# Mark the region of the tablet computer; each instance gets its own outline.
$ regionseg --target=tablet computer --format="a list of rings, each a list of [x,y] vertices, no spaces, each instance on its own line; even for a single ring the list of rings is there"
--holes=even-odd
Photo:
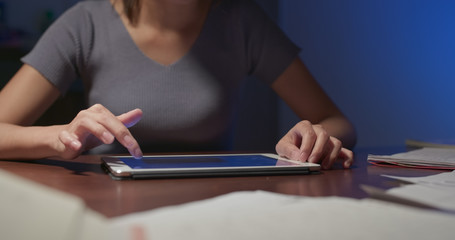
[[[253,154],[208,154],[186,155],[147,155],[140,159],[135,159],[130,156],[108,156],[102,157],[102,164],[109,174],[116,179],[131,178],[135,179],[146,178],[164,178],[187,177],[206,177],[229,176],[268,175],[299,174],[308,174],[317,172],[321,169],[319,164],[294,161],[283,158],[275,154],[263,153],[255,153]]]

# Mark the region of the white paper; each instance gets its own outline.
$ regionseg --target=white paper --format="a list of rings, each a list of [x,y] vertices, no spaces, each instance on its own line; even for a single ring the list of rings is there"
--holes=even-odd
[[[426,186],[443,190],[443,191],[447,191],[454,192],[455,194],[455,169],[454,171],[421,177],[405,177],[386,175],[382,175],[382,176],[408,182]]]
[[[419,149],[403,153],[399,153],[391,155],[392,158],[412,160],[419,160],[440,162],[455,163],[455,149],[433,148],[421,148],[423,149]]]
[[[432,167],[444,169],[455,169],[455,149],[435,148],[423,148],[407,152],[399,153],[391,155],[374,155],[372,154],[368,155],[368,160],[374,162],[381,162],[412,167]]]
[[[455,215],[443,214],[438,212],[408,207],[371,199],[364,200],[336,197],[301,197],[285,195],[261,191],[253,192],[237,192],[202,201],[133,214],[113,219],[110,225],[110,239],[235,239],[350,239],[411,239],[415,240],[424,239],[452,239],[455,235]]]
[[[382,176],[412,183],[414,184],[405,185],[387,190],[387,193],[392,195],[411,200],[444,210],[455,211],[455,171],[453,171],[422,177],[406,177],[383,175]]]
[[[423,185],[415,184],[411,184],[396,188],[391,189],[386,192],[389,194],[421,203],[443,210],[453,211],[455,214],[455,192],[443,191],[436,189]],[[455,221],[454,224],[455,227]]]
[[[0,169],[0,239],[44,239],[48,240],[83,239],[103,239],[105,235],[105,218],[87,208],[81,199],[19,177],[6,172]]]

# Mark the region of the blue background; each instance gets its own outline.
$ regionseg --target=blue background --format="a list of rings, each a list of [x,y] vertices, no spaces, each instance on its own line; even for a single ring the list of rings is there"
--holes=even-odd
[[[406,138],[433,139],[454,138],[455,106],[455,1],[443,0],[428,1],[418,0],[306,0],[302,1],[282,0],[280,4],[279,21],[285,31],[302,49],[301,57],[316,78],[332,98],[354,123],[358,132],[358,147],[400,145]],[[283,132],[292,122],[293,115],[283,106],[281,126]]]

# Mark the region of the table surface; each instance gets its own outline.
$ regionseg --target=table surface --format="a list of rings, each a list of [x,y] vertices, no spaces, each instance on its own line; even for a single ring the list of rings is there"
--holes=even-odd
[[[99,155],[89,155],[81,156],[73,160],[58,160],[46,159],[25,161],[21,160],[0,160],[0,168],[31,180],[71,194],[82,198],[88,207],[108,217],[114,217],[136,212],[167,206],[205,199],[236,191],[262,190],[293,195],[312,196],[337,196],[357,198],[365,198],[369,195],[361,189],[360,185],[368,185],[386,189],[397,186],[397,181],[380,176],[382,174],[386,174],[402,176],[424,176],[442,172],[435,170],[383,167],[371,165],[367,161],[367,154],[390,154],[405,151],[404,147],[397,148],[374,148],[355,151],[355,162],[352,168],[346,170],[338,166],[331,170],[327,170],[315,175],[260,176],[244,177],[186,178],[180,179],[114,180],[101,169],[101,160]]]

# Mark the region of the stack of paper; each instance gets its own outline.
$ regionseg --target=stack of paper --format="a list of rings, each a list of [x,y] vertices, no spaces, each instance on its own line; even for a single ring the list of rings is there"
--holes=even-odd
[[[423,148],[407,152],[390,155],[368,155],[368,161],[373,164],[378,165],[399,166],[419,168],[444,169],[451,170],[455,170],[455,149],[435,148]]]

